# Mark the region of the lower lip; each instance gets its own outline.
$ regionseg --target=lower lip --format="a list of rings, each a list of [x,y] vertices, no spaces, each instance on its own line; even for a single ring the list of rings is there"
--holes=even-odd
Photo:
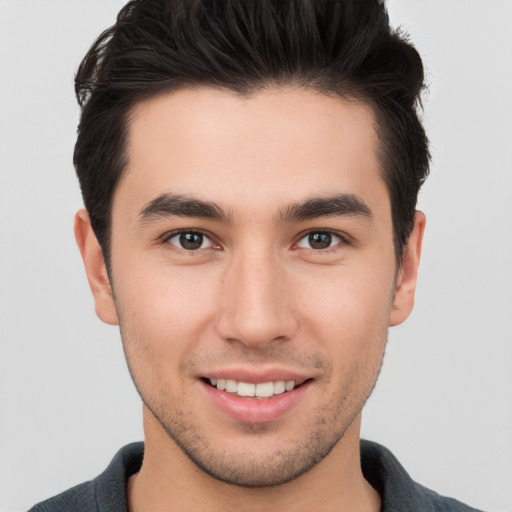
[[[203,387],[208,395],[219,409],[235,420],[239,422],[254,424],[268,423],[279,419],[296,406],[303,397],[311,381],[306,382],[293,390],[268,398],[247,398],[238,396],[218,389],[206,383],[201,381]]]

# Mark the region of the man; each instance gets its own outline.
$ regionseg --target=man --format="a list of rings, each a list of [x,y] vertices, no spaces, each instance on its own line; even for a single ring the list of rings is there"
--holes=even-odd
[[[129,370],[144,404],[145,443],[124,447],[103,475],[33,508],[37,510],[356,510],[475,510],[415,485],[391,453],[381,446],[360,440],[361,411],[377,380],[390,326],[401,324],[412,311],[425,219],[415,208],[418,191],[428,172],[428,143],[416,111],[423,82],[423,68],[416,50],[390,28],[384,7],[379,1],[187,1],[154,0],[130,2],[119,15],[118,23],[97,40],[80,66],[76,92],[83,110],[74,157],[86,208],[76,215],[75,233],[100,319],[120,327]]]

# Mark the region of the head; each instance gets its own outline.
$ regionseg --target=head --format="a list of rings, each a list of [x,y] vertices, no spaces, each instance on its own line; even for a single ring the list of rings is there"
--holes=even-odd
[[[226,90],[244,96],[275,86],[293,86],[335,97],[363,102],[371,107],[379,140],[379,158],[391,201],[395,250],[398,263],[413,225],[418,192],[428,173],[429,156],[427,138],[418,117],[419,96],[423,86],[423,66],[417,51],[400,32],[391,30],[383,0],[319,1],[315,0],[261,1],[132,0],[121,10],[116,24],[101,34],[80,65],[76,79],[76,92],[82,111],[74,157],[74,161],[84,200],[94,230],[109,267],[112,198],[128,161],[127,142],[130,115],[137,104],[165,92],[204,86]]]
[[[360,412],[376,381],[382,361],[389,326],[403,322],[412,308],[424,220],[415,210],[417,192],[427,172],[428,150],[416,109],[422,78],[422,64],[415,50],[390,29],[383,5],[377,1],[198,1],[155,0],[130,2],[120,14],[116,25],[101,36],[83,62],[76,81],[83,110],[74,158],[88,213],[78,213],[76,231],[100,319],[120,326],[129,369],[145,406],[146,462],[173,446],[180,448],[165,460],[183,457],[219,480],[243,486],[272,486],[294,480],[319,464],[344,445],[357,446]]]

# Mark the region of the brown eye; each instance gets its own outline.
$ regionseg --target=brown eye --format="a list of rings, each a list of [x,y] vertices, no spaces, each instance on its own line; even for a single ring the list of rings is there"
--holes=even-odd
[[[320,231],[318,232],[312,232],[305,236],[298,242],[297,246],[302,248],[306,248],[310,249],[319,250],[327,249],[339,244],[343,241],[340,236],[330,232],[324,232]]]
[[[308,237],[309,245],[314,249],[323,249],[327,248],[331,245],[332,241],[332,236],[328,233],[311,233]]]
[[[199,232],[180,232],[175,234],[168,239],[169,243],[181,249],[189,251],[193,251],[205,248],[211,245],[211,240],[203,234]]]

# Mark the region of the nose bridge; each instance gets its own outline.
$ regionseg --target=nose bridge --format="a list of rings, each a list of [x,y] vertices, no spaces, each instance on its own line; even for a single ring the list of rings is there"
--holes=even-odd
[[[253,247],[234,254],[225,272],[221,290],[222,296],[220,314],[218,322],[219,332],[224,339],[238,340],[247,346],[264,347],[267,343],[278,340],[283,341],[291,336],[296,326],[290,299],[290,291],[286,281],[286,273],[280,260],[273,249],[268,247]]]

